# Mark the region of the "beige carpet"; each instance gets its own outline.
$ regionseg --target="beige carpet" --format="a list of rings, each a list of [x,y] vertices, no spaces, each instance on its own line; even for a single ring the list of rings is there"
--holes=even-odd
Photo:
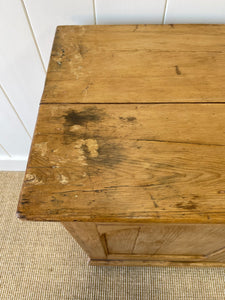
[[[11,299],[15,300],[22,299],[108,299],[188,299],[225,299],[225,268],[214,268],[136,267],[90,267],[87,263],[87,257],[77,244],[61,225],[57,223],[29,222],[16,219],[15,213],[19,194],[24,173],[16,172],[0,172],[0,215],[1,219],[0,232],[1,254],[0,270],[1,274],[0,299]]]

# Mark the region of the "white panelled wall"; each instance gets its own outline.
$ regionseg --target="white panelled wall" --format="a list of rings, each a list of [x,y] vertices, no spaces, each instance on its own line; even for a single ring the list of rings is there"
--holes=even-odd
[[[26,164],[42,92],[56,26],[61,25],[122,24],[153,24],[198,23],[220,23],[225,24],[225,0],[62,0],[6,0],[0,0],[0,121],[0,170],[25,170]]]

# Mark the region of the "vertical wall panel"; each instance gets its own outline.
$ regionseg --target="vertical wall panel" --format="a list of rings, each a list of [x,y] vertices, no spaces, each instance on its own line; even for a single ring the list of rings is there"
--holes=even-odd
[[[40,0],[36,1],[30,0],[24,0],[28,15],[38,44],[40,49],[41,54],[43,58],[46,69],[47,68],[54,36],[56,27],[58,25],[71,25],[94,24],[93,1],[91,0],[65,0],[61,1],[57,0]]]
[[[21,1],[15,0],[0,0],[0,78],[0,82],[10,99],[10,100],[23,121],[27,129],[30,133],[32,135],[35,123],[38,106],[41,97],[45,74],[44,70],[42,65],[26,18]]]
[[[8,152],[12,158],[15,157],[19,157],[25,159],[28,155],[31,140],[20,121],[9,103],[1,88],[0,91],[0,143],[4,148]]]
[[[0,145],[0,159],[9,159],[9,157],[10,157],[4,149],[2,145]]]
[[[142,23],[151,24],[160,24],[162,23],[165,5],[165,0],[143,0],[139,1],[135,0],[95,0],[96,6],[96,18],[97,24],[139,24],[137,23],[144,24]]]
[[[225,0],[207,0],[209,1],[201,0],[168,0],[168,3],[165,18],[165,22],[169,24],[172,23],[225,23]]]

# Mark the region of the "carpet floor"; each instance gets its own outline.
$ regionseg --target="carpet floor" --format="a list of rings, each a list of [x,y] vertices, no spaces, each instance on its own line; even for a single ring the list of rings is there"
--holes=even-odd
[[[14,300],[27,299],[102,299],[141,299],[189,299],[225,299],[225,268],[168,267],[89,267],[87,256],[60,223],[31,222],[18,220],[15,214],[20,190],[24,174],[23,172],[0,172],[0,247],[1,251],[0,266],[0,299]]]

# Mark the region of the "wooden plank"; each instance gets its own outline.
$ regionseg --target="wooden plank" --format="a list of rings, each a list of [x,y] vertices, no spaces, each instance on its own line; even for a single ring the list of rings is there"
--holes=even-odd
[[[56,105],[41,105],[39,113],[35,135],[62,135],[69,138],[74,138],[86,136],[88,138],[96,138],[129,139],[146,140],[158,142],[174,141],[178,143],[201,144],[212,144],[225,145],[225,135],[223,131],[224,127],[225,109],[223,104],[190,104],[186,105],[180,104],[135,105],[127,104],[114,105],[114,104],[107,105],[103,104],[93,105],[66,105],[62,104]]]
[[[41,103],[117,103],[188,102],[224,102],[225,96],[223,85],[225,78],[225,57],[224,46],[225,26],[219,25],[198,26],[188,25],[165,26],[155,25],[137,26],[128,26],[74,26],[58,27],[53,48],[44,94]]]
[[[1,14],[0,21],[0,40],[2,41],[0,44],[0,82],[17,112],[31,135],[32,136],[38,109],[38,104],[41,98],[42,90],[44,84],[45,74],[26,18],[21,1],[13,0],[1,2],[0,7]],[[26,145],[26,137],[24,143]],[[17,155],[21,155],[19,151]]]
[[[88,25],[94,24],[93,4],[92,0],[72,0],[56,1],[52,0],[44,1],[46,0],[34,1],[24,0],[25,5],[27,10],[34,33],[44,61],[45,67],[47,69],[56,27],[58,25],[79,25],[84,24]]]
[[[224,182],[225,152],[225,126],[224,121],[225,113],[224,104],[190,104],[184,105],[178,104],[158,105],[99,105],[95,106],[76,105],[61,109],[55,105],[42,105],[36,131],[34,138],[25,181],[18,210],[20,215],[28,219],[39,220],[72,221],[134,222],[221,223],[225,222]]]
[[[96,228],[96,225],[93,223],[88,223],[68,222],[64,222],[63,225],[70,233],[88,255],[93,259],[102,259],[106,258],[105,250],[104,250],[100,237]]]
[[[165,22],[168,24],[181,23],[183,24],[188,23],[188,24],[192,23],[199,24],[197,23],[204,24],[224,24],[225,16],[225,5],[224,1],[218,0],[211,1],[197,0],[169,0],[167,6],[165,17]]]
[[[0,143],[4,148],[12,159],[13,157],[23,159],[21,158],[27,159],[29,151],[31,140],[27,133],[18,117],[10,104],[7,99],[1,88],[0,89]]]
[[[95,0],[96,14],[96,18],[97,24],[143,24],[143,23],[147,24],[151,23],[152,24],[161,24],[163,17],[165,2],[165,0],[160,0],[156,1],[152,0],[144,0],[140,1],[132,0],[127,1],[113,0],[108,0],[107,2],[104,0]]]

